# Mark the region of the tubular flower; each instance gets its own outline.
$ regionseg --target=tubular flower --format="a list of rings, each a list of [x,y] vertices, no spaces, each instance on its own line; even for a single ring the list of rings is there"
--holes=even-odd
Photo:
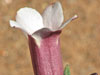
[[[77,18],[77,15],[74,16],[68,20],[64,23],[62,24],[64,18],[62,8],[60,3],[58,2],[57,2],[53,4],[48,6],[43,13],[42,16],[34,9],[26,7],[24,8],[19,9],[16,16],[16,21],[14,21],[10,20],[10,26],[13,27],[21,29],[27,36],[28,37],[30,53],[31,54],[32,62],[34,70],[35,75],[63,75],[63,69],[61,56],[60,51],[60,47],[59,38],[62,28],[63,28],[71,21],[76,18]]]

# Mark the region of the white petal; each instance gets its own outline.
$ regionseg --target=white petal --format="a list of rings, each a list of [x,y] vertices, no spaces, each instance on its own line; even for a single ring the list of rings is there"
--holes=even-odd
[[[55,3],[51,5],[47,8],[46,9],[43,14],[42,17],[43,15],[43,20],[45,27],[49,28],[51,30],[55,31],[59,28],[62,23],[64,18],[62,8],[60,3],[58,2]]]
[[[60,30],[63,28],[69,23],[78,17],[79,16],[75,15],[73,17],[69,19],[63,24],[59,27],[59,31]]]
[[[22,27],[16,22],[12,20],[10,20],[10,26],[13,27],[21,29]]]
[[[38,30],[44,27],[43,25],[43,21],[42,17],[36,10],[31,8],[25,7],[26,8],[22,8],[17,12],[16,21],[20,26],[21,24],[21,26],[25,31],[26,32],[31,35]]]
[[[10,25],[11,27],[21,29],[24,33],[27,38],[27,34],[29,34],[23,29],[24,28],[20,26],[22,25],[20,25],[16,22],[12,20],[10,20]]]

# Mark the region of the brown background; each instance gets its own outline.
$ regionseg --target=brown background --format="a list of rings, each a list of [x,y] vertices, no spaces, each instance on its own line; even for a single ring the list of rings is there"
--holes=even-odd
[[[65,20],[66,20],[73,16],[74,14],[78,14],[79,18],[76,20],[75,20],[69,24],[64,28],[62,33],[61,36],[61,50],[63,61],[64,67],[67,63],[70,64],[71,71],[71,75],[89,75],[90,73],[97,72],[100,74],[100,0],[58,0],[60,1],[62,5],[65,18]],[[50,4],[53,2],[57,1],[55,0],[0,0],[0,75],[33,75],[33,72],[31,62],[30,55],[28,47],[27,40],[23,33],[20,30],[11,28],[9,25],[9,20],[12,19],[14,20],[15,18],[16,12],[18,9],[26,6],[31,7],[37,9],[41,14],[45,8]]]

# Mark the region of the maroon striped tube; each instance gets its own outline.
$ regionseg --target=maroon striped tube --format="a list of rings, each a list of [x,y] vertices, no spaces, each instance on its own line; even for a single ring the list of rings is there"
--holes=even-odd
[[[40,43],[40,45],[39,47],[36,43],[36,40],[32,37],[29,35],[28,37],[29,41],[29,45],[32,61],[33,66],[35,74],[36,75],[63,75],[63,68],[61,56],[60,51],[59,34],[60,36],[61,31],[55,31],[57,32],[52,32],[47,36],[43,38],[42,39]]]

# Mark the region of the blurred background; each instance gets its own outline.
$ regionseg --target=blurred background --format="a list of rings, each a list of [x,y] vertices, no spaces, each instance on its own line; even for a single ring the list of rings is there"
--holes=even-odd
[[[71,71],[71,75],[88,75],[94,72],[98,72],[96,73],[100,74],[100,0],[58,0],[61,2],[65,19],[66,20],[73,16],[75,14],[76,14],[80,17],[79,18],[68,24],[63,30],[61,36],[61,50],[63,62],[64,68],[66,64],[69,64],[70,66]],[[28,46],[27,39],[24,35],[20,30],[11,28],[9,25],[9,20],[11,19],[15,20],[16,12],[19,8],[26,7],[24,6],[31,7],[37,9],[41,14],[47,6],[52,3],[58,1],[56,0],[0,0],[0,75],[33,75],[33,71],[32,68],[30,55]]]

